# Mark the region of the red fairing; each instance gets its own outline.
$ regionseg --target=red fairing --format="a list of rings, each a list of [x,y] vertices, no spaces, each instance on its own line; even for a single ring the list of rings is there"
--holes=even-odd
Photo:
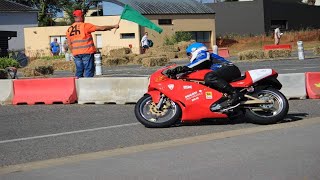
[[[271,69],[257,69],[255,70],[250,70],[245,72],[245,75],[244,79],[243,79],[229,83],[234,87],[239,88],[243,88],[252,86],[255,83],[263,79],[265,79],[271,76],[273,76],[277,77],[278,75],[278,74],[275,70]]]
[[[158,71],[151,75],[148,94],[150,94],[154,102],[158,104],[160,97],[161,92],[180,106],[182,110],[182,116],[181,120],[184,122],[189,121],[199,121],[204,118],[226,118],[227,115],[220,113],[215,113],[210,111],[210,107],[212,103],[218,100],[222,97],[222,93],[203,85],[198,83],[181,80],[170,79],[161,73],[163,69]],[[200,77],[195,75],[194,77]]]
[[[230,86],[237,87],[248,87],[252,85],[253,83],[253,82],[249,73],[250,72],[245,72],[245,78],[241,80],[230,83],[232,85]]]

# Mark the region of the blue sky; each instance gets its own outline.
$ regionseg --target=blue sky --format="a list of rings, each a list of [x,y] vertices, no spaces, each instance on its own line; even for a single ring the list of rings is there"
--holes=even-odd
[[[103,9],[104,15],[117,15],[121,14],[121,13],[123,9],[124,8],[120,6],[113,3],[107,2],[103,2]]]

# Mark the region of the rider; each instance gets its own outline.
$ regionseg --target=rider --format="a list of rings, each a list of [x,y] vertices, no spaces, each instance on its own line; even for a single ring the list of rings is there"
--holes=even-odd
[[[228,83],[235,79],[241,77],[241,73],[238,67],[231,62],[213,53],[209,53],[207,47],[201,43],[196,42],[189,45],[186,50],[187,55],[190,60],[190,63],[184,66],[178,66],[172,69],[169,69],[167,72],[168,75],[175,75],[180,73],[184,73],[189,71],[193,71],[207,69],[213,70],[209,72],[204,76],[205,84],[211,88],[219,91],[227,95],[230,98],[223,99],[221,105],[217,107],[215,103],[211,107],[211,111],[219,110],[225,108],[230,108],[238,106],[240,101],[240,95],[235,88],[234,88]]]

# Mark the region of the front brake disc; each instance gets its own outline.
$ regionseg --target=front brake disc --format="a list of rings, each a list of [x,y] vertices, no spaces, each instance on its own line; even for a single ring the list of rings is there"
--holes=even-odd
[[[153,101],[150,105],[150,112],[154,115],[158,117],[163,116],[168,112],[168,109],[171,105],[169,101],[165,101],[167,102],[163,105],[162,110],[160,110],[158,109],[156,104]]]

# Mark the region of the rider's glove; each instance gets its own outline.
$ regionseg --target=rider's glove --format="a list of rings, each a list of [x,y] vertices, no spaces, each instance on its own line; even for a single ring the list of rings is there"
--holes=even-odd
[[[187,66],[179,66],[175,68],[172,70],[175,74],[177,74],[184,73],[188,71],[189,71],[193,70]]]
[[[168,69],[166,72],[167,75],[172,76],[176,76],[177,74],[184,73],[188,71],[192,71],[192,68],[190,68],[187,66],[179,66],[177,67],[176,67],[172,69]]]

